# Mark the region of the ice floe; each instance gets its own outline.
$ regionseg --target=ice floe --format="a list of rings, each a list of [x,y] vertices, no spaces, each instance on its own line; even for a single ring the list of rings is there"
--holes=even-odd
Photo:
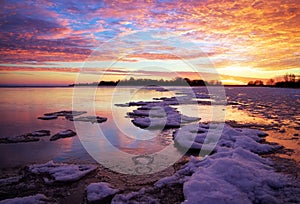
[[[132,118],[132,123],[137,126],[141,128],[158,129],[162,129],[179,128],[183,124],[198,121],[201,119],[197,117],[191,117],[183,115],[175,108],[174,108],[169,105],[178,105],[178,101],[175,97],[167,98],[162,98],[157,99],[162,101],[138,102],[132,102],[127,105],[132,106],[139,106],[137,109],[127,114]]]
[[[174,140],[176,144],[185,148],[191,149],[200,150],[204,148],[211,148],[211,150],[216,150],[222,147],[227,147],[234,148],[241,147],[255,153],[267,153],[276,150],[282,147],[278,145],[273,145],[258,143],[262,141],[262,137],[266,136],[267,134],[259,130],[247,129],[233,128],[226,124],[223,126],[219,126],[223,129],[213,128],[208,129],[204,128],[201,124],[197,127],[194,123],[190,125],[186,125],[180,129],[174,132]]]
[[[101,182],[97,183],[92,183],[88,185],[86,189],[87,195],[87,199],[88,203],[95,202],[99,202],[97,203],[103,202],[107,202],[111,200],[115,194],[116,194],[120,191],[118,189],[114,189],[110,184],[104,182]]]
[[[4,200],[0,201],[0,204],[37,204],[35,203],[42,204],[46,204],[55,203],[45,196],[46,195],[41,194],[37,194],[35,195],[23,197],[18,197]]]
[[[50,120],[57,119],[59,117],[64,117],[69,120],[73,119],[73,117],[81,115],[87,113],[86,111],[67,111],[63,110],[65,111],[61,111],[49,113],[45,113],[44,116],[38,117],[38,119],[46,120]]]
[[[74,181],[78,180],[96,169],[96,165],[77,165],[73,164],[55,163],[52,161],[50,161],[44,164],[34,164],[29,166],[28,168],[29,172],[36,174],[40,174],[42,175],[47,174],[51,177],[45,177],[44,180],[46,183],[57,182],[67,182]]]
[[[54,141],[59,139],[64,138],[72,137],[76,135],[76,134],[77,133],[72,130],[68,129],[68,130],[61,131],[54,135],[50,138],[50,141]]]
[[[22,178],[22,176],[14,176],[12,177],[11,177],[0,179],[0,186],[10,185],[11,184],[18,183]]]
[[[59,112],[46,113],[42,116],[38,117],[38,119],[45,120],[53,120],[58,118],[59,117],[65,117],[65,119],[72,121],[78,121],[96,123],[102,123],[107,121],[107,118],[98,116],[87,116],[75,117],[88,113],[85,111],[57,111]]]
[[[50,130],[37,130],[31,133],[28,133],[21,135],[9,137],[0,138],[0,143],[13,143],[30,142],[34,142],[39,141],[39,137],[50,136]]]
[[[107,121],[107,118],[98,116],[81,116],[83,117],[79,117],[71,119],[71,121],[80,121],[85,122],[98,123],[102,123]]]

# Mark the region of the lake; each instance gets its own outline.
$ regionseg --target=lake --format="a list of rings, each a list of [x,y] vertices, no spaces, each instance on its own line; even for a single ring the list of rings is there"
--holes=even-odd
[[[51,160],[62,162],[89,163],[94,163],[96,156],[109,162],[117,157],[125,163],[126,155],[145,155],[159,152],[168,147],[168,151],[161,155],[162,161],[170,155],[181,157],[182,153],[174,146],[172,138],[172,130],[163,131],[155,130],[145,130],[135,126],[126,114],[137,107],[124,107],[114,105],[136,101],[150,101],[154,98],[177,96],[185,92],[185,88],[170,88],[170,92],[162,92],[151,89],[137,89],[137,87],[119,87],[116,92],[115,87],[105,87],[93,88],[89,87],[71,88],[52,88],[1,88],[0,107],[0,137],[8,137],[20,135],[42,129],[50,130],[52,135],[62,130],[71,129],[77,132],[79,136],[49,142],[49,137],[43,137],[37,142],[10,144],[0,144],[0,168],[22,166],[29,163],[39,163]],[[226,116],[227,121],[232,120],[245,125],[249,124],[268,131],[271,135],[268,140],[278,142],[294,150],[292,157],[299,161],[299,144],[297,137],[300,127],[300,93],[299,89],[284,89],[260,87],[225,87],[227,104],[225,108],[220,109]],[[61,117],[55,120],[39,120],[38,117],[46,113],[72,109],[78,111],[87,111],[87,115],[96,115],[108,118],[107,122],[96,124],[81,122],[73,122]],[[212,122],[212,107],[206,103],[208,97],[202,97],[199,105],[190,105],[184,104],[177,109],[189,116],[200,116],[202,122]],[[205,87],[193,88],[196,94],[215,98],[212,94],[207,91]]]

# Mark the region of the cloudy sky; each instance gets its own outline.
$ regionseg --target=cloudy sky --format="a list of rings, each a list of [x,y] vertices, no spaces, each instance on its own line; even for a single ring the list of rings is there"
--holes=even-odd
[[[300,0],[241,0],[237,1],[229,0],[148,0],[142,1],[118,0],[54,1],[14,1],[1,1],[0,42],[0,84],[67,84],[74,83],[79,75],[85,75],[85,81],[94,80],[96,75],[105,80],[115,80],[127,77],[144,78],[171,79],[178,76],[183,77],[211,79],[219,79],[225,84],[242,84],[254,79],[264,79],[275,78],[286,73],[293,73],[300,76]]]

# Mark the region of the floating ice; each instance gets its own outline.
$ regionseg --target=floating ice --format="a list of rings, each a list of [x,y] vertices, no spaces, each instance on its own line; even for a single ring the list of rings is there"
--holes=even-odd
[[[76,118],[71,119],[71,121],[80,121],[85,122],[98,123],[102,123],[108,120],[106,119],[108,118],[97,116],[85,116],[83,117],[84,116]]]
[[[137,126],[141,128],[158,129],[162,129],[179,128],[183,124],[201,120],[196,117],[191,117],[180,114],[176,109],[169,105],[178,105],[177,99],[174,97],[169,98],[162,98],[158,99],[164,101],[138,102],[134,104],[139,104],[139,108],[127,114],[132,118],[133,118],[132,123]]]
[[[59,139],[64,138],[72,137],[76,135],[76,134],[77,133],[72,130],[68,129],[68,130],[61,131],[58,133],[54,135],[50,138],[50,141],[54,141]]]
[[[60,182],[67,182],[74,181],[78,180],[96,169],[96,165],[79,165],[71,164],[55,163],[52,161],[50,161],[44,164],[38,164],[30,165],[28,170],[32,173],[37,174],[49,174],[51,178],[46,180],[48,181],[47,182],[59,181]]]
[[[290,188],[292,181],[285,175],[275,172],[272,166],[272,160],[262,157],[257,154],[263,152],[272,152],[281,146],[275,145],[261,144],[262,137],[267,135],[258,130],[248,129],[233,128],[225,124],[220,140],[216,144],[216,149],[215,153],[200,159],[191,156],[190,161],[186,164],[172,176],[163,178],[156,182],[151,191],[160,192],[175,185],[183,185],[184,204],[205,203],[299,203],[300,189]],[[206,138],[209,126],[213,126],[213,124],[208,125],[200,124],[190,124],[181,128],[174,133],[174,140],[181,145],[198,149],[202,148],[204,141],[209,142]],[[143,199],[158,203],[163,199],[160,195],[148,195],[151,190],[147,189],[132,193],[126,194],[116,195],[113,200],[115,203],[120,202],[125,202],[138,203]],[[218,127],[213,127],[212,134],[213,136],[214,130],[218,130]]]
[[[267,153],[276,150],[282,147],[278,145],[260,144],[261,138],[259,138],[268,135],[263,132],[258,130],[248,129],[235,129],[225,123],[223,130],[213,129],[208,129],[201,127],[201,124],[198,128],[193,124],[187,125],[176,131],[173,136],[176,144],[185,148],[192,149],[201,150],[204,146],[209,148],[209,147],[213,148],[210,150],[216,150],[221,147],[229,147],[234,148],[241,147],[256,153]],[[218,140],[214,139],[219,137],[217,134],[221,134]],[[210,131],[210,135],[208,136],[209,131]]]
[[[49,115],[47,116],[46,115],[38,117],[38,119],[45,120],[53,120],[58,118],[58,116],[56,115]]]
[[[39,141],[39,137],[50,136],[50,131],[48,130],[38,130],[31,133],[29,133],[17,136],[10,137],[0,138],[0,143],[13,143],[30,142],[34,142]]]
[[[69,120],[72,120],[74,116],[77,116],[87,113],[86,111],[67,111],[63,110],[65,111],[61,111],[49,113],[45,113],[44,116],[38,117],[38,119],[47,120],[51,120],[56,119],[61,116],[62,116]]]
[[[87,201],[90,202],[104,202],[105,200],[112,199],[112,198],[115,194],[119,192],[119,190],[117,189],[112,188],[110,184],[104,182],[101,182],[97,183],[92,183],[88,185],[86,189],[87,193]]]

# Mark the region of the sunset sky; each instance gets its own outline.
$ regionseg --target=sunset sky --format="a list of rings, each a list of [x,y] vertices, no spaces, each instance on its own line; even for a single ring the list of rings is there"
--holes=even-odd
[[[171,79],[175,77],[188,77],[194,79],[201,77],[207,80],[219,79],[225,84],[245,84],[250,80],[276,78],[287,73],[300,74],[300,0],[241,0],[237,1],[227,0],[188,0],[182,1],[160,0],[152,1],[108,0],[98,1],[94,0],[78,1],[14,1],[1,1],[0,44],[0,84],[73,84],[79,74],[84,75],[86,82],[92,82],[97,75],[103,80],[116,80],[130,77],[141,78]]]

